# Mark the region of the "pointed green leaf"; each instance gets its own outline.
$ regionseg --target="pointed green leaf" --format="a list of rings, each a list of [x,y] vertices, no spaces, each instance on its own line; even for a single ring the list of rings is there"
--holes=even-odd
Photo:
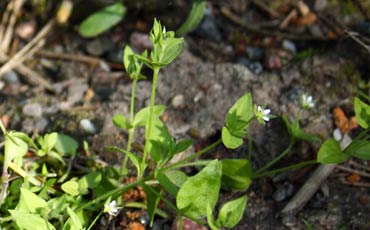
[[[214,216],[213,211],[213,207],[212,209],[210,205],[208,205],[206,210],[207,214],[207,222],[209,226],[212,230],[220,230],[220,226],[217,225],[219,225],[215,220],[213,214]]]
[[[148,213],[150,217],[150,226],[152,226],[157,207],[160,200],[160,197],[156,195],[159,194],[161,190],[159,187],[150,187],[150,190],[146,184],[143,188],[146,194],[147,208]],[[155,191],[156,193],[152,192]]]
[[[340,147],[340,145],[335,139],[331,138],[329,138],[322,144],[319,150],[317,157],[317,161],[320,163],[326,164],[335,163],[340,163],[346,161],[349,157],[350,156],[344,153],[343,153]]]
[[[222,167],[222,184],[224,189],[231,190],[231,189],[246,190],[250,185],[252,180],[251,179],[253,173],[252,170],[252,166],[250,162],[251,161],[240,159],[223,159],[222,161],[221,159]]]
[[[170,194],[175,197],[176,197],[177,194],[179,189],[187,179],[187,177],[185,173],[181,171],[177,170],[171,170],[169,171],[164,172],[166,173],[159,172],[156,177],[156,178],[165,190]]]
[[[174,152],[175,154],[183,152],[187,150],[193,143],[194,142],[190,139],[184,139],[186,140],[182,140],[177,143],[176,142],[176,146]]]
[[[14,160],[17,165],[21,166],[23,157],[26,153],[28,149],[28,144],[22,139],[18,136],[18,132],[12,131],[11,131],[5,136],[4,163],[4,168],[7,168],[10,162]]]
[[[20,188],[21,192],[20,197],[20,199],[17,205],[16,210],[18,211],[30,213],[35,213],[40,211],[40,209],[47,208],[48,206],[45,200],[44,200],[35,194],[28,190],[24,188]]]
[[[114,125],[119,128],[125,129],[129,129],[130,128],[130,124],[126,117],[124,115],[118,114],[116,115],[114,115],[112,120]]]
[[[52,150],[56,144],[58,136],[58,133],[54,132],[52,133],[46,134],[44,137],[44,145],[46,146],[42,146],[42,150],[43,149],[48,152]]]
[[[108,30],[120,22],[123,18],[126,12],[126,9],[120,1],[116,3],[108,6],[99,11],[94,13],[84,20],[79,27],[79,32],[82,36],[87,38],[96,36]]]
[[[254,115],[254,110],[252,102],[252,98],[250,93],[247,93],[236,101],[234,105],[230,108],[226,117],[226,126],[230,131],[233,130],[239,130],[245,128],[252,119],[253,119]]]
[[[40,215],[36,214],[27,213],[22,211],[14,210],[9,210],[9,212],[16,223],[19,227],[20,228],[24,230],[55,230],[55,227],[50,224],[47,220],[47,219],[42,218]]]
[[[246,196],[243,196],[237,199],[226,203],[221,209],[218,216],[217,222],[220,223],[220,226],[230,228],[232,228],[236,226],[242,218],[245,208],[246,208],[247,198]]]
[[[64,225],[63,230],[79,230],[83,229],[83,227],[79,217],[77,215],[70,207],[67,207],[67,212],[70,217],[69,217]]]
[[[75,156],[77,152],[78,144],[78,142],[73,138],[67,135],[62,134],[58,133],[58,137],[55,145],[55,149],[58,153],[63,154],[68,154],[72,156]]]
[[[345,153],[357,158],[364,160],[370,160],[370,141],[366,140],[355,140],[357,141],[353,141],[345,150]]]
[[[218,199],[221,180],[222,171],[222,167],[221,163],[217,160],[213,160],[204,168],[200,172],[194,176],[188,178],[182,186],[178,192],[176,199],[177,207],[181,210],[187,215],[193,218],[198,219],[206,215],[207,206],[209,206],[213,209],[215,206]],[[196,192],[193,190],[196,189]]]
[[[141,126],[146,126],[147,124],[147,119],[148,121],[150,107],[146,107],[142,109],[135,115],[134,121],[133,123],[134,127]],[[155,105],[153,108],[154,118],[157,119],[163,113],[166,108],[166,106],[164,105]]]
[[[205,10],[207,5],[207,1],[203,0],[194,0],[193,3],[192,8],[188,17],[186,20],[176,32],[178,35],[182,36],[186,33],[193,31],[198,26],[202,19],[204,15]]]
[[[238,137],[233,136],[230,132],[228,128],[224,127],[222,129],[222,141],[225,146],[230,149],[235,149],[239,147],[239,146],[243,144],[243,139]]]
[[[73,180],[70,180],[66,182],[61,185],[61,189],[65,192],[71,195],[71,196],[75,196],[80,195],[79,187],[79,183],[75,180],[71,179]]]
[[[370,105],[367,104],[358,98],[356,97],[354,101],[355,115],[359,124],[362,128],[367,129],[370,125]]]
[[[138,173],[139,176],[141,172],[141,158],[138,156],[126,150],[122,149],[118,147],[113,146],[109,146],[105,148],[110,151],[114,151],[122,153],[127,155],[132,162],[136,168]]]

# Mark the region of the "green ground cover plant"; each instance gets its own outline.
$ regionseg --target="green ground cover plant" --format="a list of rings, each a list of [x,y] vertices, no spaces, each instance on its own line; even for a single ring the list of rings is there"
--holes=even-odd
[[[175,155],[185,151],[193,144],[191,139],[174,140],[161,117],[167,106],[155,103],[157,83],[161,69],[171,63],[182,51],[184,39],[175,37],[174,31],[168,31],[155,19],[150,35],[154,49],[137,55],[128,45],[124,49],[124,66],[132,81],[130,116],[116,115],[111,119],[116,126],[128,132],[127,146],[123,148],[116,146],[106,146],[107,150],[121,153],[125,156],[120,167],[101,164],[98,160],[86,158],[84,167],[78,172],[72,172],[72,163],[80,154],[79,144],[70,136],[55,132],[39,136],[34,139],[23,133],[15,131],[7,131],[0,121],[0,127],[4,136],[4,150],[1,156],[2,168],[0,203],[0,229],[48,230],[53,229],[91,229],[103,215],[109,220],[115,217],[125,207],[138,207],[147,209],[150,219],[150,226],[156,216],[167,218],[169,214],[158,208],[160,200],[177,215],[182,229],[182,215],[201,224],[207,225],[212,229],[230,229],[236,226],[243,216],[248,197],[244,195],[219,205],[220,189],[246,191],[254,179],[272,175],[316,163],[337,163],[347,160],[350,156],[370,160],[370,143],[368,134],[370,123],[370,106],[358,98],[354,101],[356,116],[364,131],[342,152],[336,139],[328,139],[322,145],[318,154],[318,160],[302,162],[282,168],[272,169],[274,165],[288,155],[297,141],[321,142],[316,136],[304,132],[300,127],[300,111],[293,122],[287,117],[283,118],[291,137],[290,142],[286,150],[258,170],[252,167],[252,150],[247,159],[221,159],[209,160],[199,158],[221,144],[230,149],[237,149],[249,135],[250,122],[257,121],[262,125],[274,118],[270,110],[253,102],[251,94],[247,92],[231,106],[226,116],[220,139],[183,159],[173,163],[169,163]],[[144,65],[153,71],[150,107],[135,109],[136,82],[146,77],[141,73]],[[121,201],[122,194],[140,185],[146,193],[146,203],[140,204]],[[134,152],[131,145],[137,128],[145,128],[145,144],[142,152]],[[303,93],[301,97],[301,110],[314,108],[313,97]],[[128,162],[132,162],[136,175],[136,181],[124,185],[123,180],[130,172]],[[182,168],[196,166],[200,170],[194,175],[187,175]]]

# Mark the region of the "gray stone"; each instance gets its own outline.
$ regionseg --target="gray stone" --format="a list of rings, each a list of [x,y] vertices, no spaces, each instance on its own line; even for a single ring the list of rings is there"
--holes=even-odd
[[[43,109],[41,104],[37,103],[29,103],[31,104],[27,104],[23,107],[22,112],[24,115],[34,117],[41,117],[43,113]]]
[[[5,73],[4,74],[2,78],[7,84],[14,84],[18,82],[19,82],[19,77],[17,73],[15,71],[11,70]]]
[[[92,120],[87,119],[83,119],[80,121],[80,125],[82,129],[86,132],[91,134],[95,134],[97,131],[97,130],[95,126],[91,121]]]

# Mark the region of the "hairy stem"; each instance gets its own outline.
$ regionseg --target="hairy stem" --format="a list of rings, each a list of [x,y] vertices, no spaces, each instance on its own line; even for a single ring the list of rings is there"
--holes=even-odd
[[[256,174],[252,176],[252,179],[255,179],[263,177],[269,176],[280,173],[285,172],[292,170],[299,169],[297,168],[302,168],[302,167],[314,164],[317,164],[317,161],[315,160],[310,160],[312,161],[307,161],[298,163],[296,164],[281,168],[265,172],[259,173],[260,174],[256,173]]]
[[[158,76],[160,68],[158,67],[154,67],[153,70],[153,80],[152,87],[150,104],[149,113],[148,124],[146,132],[146,139],[145,144],[142,161],[141,166],[141,175],[139,175],[139,179],[140,178],[142,177],[145,170],[145,164],[147,157],[148,150],[148,146],[150,139],[153,122],[153,110],[155,102],[156,90],[157,83],[158,79]]]
[[[134,118],[135,99],[137,84],[138,79],[134,79],[132,83],[131,95],[130,106],[130,124],[133,122]],[[131,150],[132,141],[135,129],[134,127],[130,127],[128,135],[128,139],[126,151],[127,150],[129,153]],[[127,173],[127,168],[126,170],[128,159],[128,155],[125,155],[122,165],[121,171],[122,175],[126,175]]]

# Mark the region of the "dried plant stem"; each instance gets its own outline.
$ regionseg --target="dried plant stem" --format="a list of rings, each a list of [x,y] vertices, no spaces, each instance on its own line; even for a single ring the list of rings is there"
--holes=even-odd
[[[43,38],[50,32],[52,27],[55,24],[54,19],[51,19],[35,37],[25,46],[7,61],[0,69],[0,76],[6,72],[17,66],[21,63],[22,63],[23,57],[27,55],[30,52],[35,52],[42,47],[43,43]]]
[[[17,15],[24,2],[24,0],[13,0],[13,1],[9,3],[7,8],[2,19],[2,23],[3,31],[1,31],[0,35],[0,39],[1,43],[0,46],[1,50],[6,54],[8,50],[13,37],[14,27],[16,20]]]

